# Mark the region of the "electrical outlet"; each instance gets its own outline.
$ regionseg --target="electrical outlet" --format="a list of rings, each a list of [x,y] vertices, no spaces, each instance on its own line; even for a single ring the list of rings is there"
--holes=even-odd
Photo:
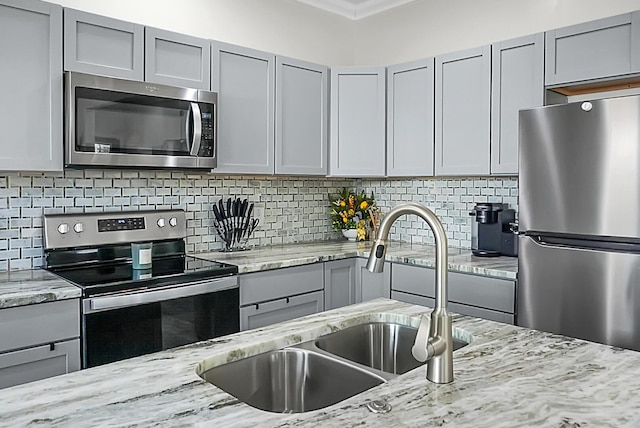
[[[265,210],[264,206],[256,204],[254,207],[252,214],[253,217],[259,220],[259,225],[264,225],[264,218]]]

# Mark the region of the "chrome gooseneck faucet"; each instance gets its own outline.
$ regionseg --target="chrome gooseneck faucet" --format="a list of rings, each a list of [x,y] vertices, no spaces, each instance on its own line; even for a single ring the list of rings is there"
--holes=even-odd
[[[382,272],[384,265],[388,236],[391,226],[401,215],[408,214],[418,215],[428,223],[435,237],[436,251],[436,293],[435,308],[431,314],[431,323],[426,315],[422,315],[419,329],[412,350],[413,357],[420,361],[427,361],[427,379],[435,383],[449,383],[453,381],[453,358],[452,325],[451,317],[446,311],[447,297],[448,244],[445,231],[442,224],[434,213],[422,205],[410,203],[396,206],[386,214],[381,223],[373,246],[368,259],[367,269],[371,272]]]

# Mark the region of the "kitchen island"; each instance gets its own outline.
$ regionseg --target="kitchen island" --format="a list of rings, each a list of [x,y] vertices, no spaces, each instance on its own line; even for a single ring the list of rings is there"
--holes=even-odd
[[[275,426],[356,426],[379,427],[402,426],[503,427],[526,426],[564,427],[640,426],[640,380],[640,353],[624,350],[480,319],[461,316],[454,316],[454,329],[472,342],[454,353],[454,383],[436,386],[425,379],[425,367],[420,367],[385,383],[327,408],[300,414],[274,414],[254,409],[201,379],[195,372],[199,363],[208,367],[308,340],[333,331],[370,321],[416,322],[418,315],[430,309],[386,299],[379,299],[278,324],[10,388],[0,391],[0,425],[5,426],[183,426],[252,427]],[[363,404],[376,399],[386,399],[394,407],[389,414],[370,413]]]

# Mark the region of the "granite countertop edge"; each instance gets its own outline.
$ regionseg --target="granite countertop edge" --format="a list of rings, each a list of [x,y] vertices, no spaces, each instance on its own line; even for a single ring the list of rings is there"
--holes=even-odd
[[[309,426],[374,427],[402,426],[419,427],[440,426],[484,428],[493,427],[547,426],[565,428],[583,426],[613,427],[640,426],[640,403],[634,396],[640,385],[640,353],[470,317],[454,315],[453,328],[467,335],[470,343],[454,353],[454,382],[442,386],[425,380],[425,367],[420,367],[364,392],[324,409],[296,414],[269,413],[250,407],[200,378],[196,372],[231,361],[308,340],[348,326],[376,320],[415,324],[428,308],[385,299],[371,301],[264,327],[14,387],[0,390],[0,426],[29,426],[43,423],[51,427],[76,426],[144,426],[305,427]],[[386,399],[393,408],[389,414],[372,414],[364,407],[368,401]]]

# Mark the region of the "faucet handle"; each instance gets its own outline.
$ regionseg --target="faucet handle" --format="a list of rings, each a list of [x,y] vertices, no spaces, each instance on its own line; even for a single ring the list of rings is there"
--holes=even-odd
[[[428,359],[428,353],[427,349],[429,333],[430,329],[430,318],[424,314],[421,317],[420,323],[413,347],[412,348],[412,355],[417,361],[424,362]]]

